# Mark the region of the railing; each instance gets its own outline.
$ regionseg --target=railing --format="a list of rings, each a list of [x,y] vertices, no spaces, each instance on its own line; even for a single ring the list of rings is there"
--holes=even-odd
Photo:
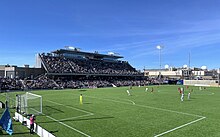
[[[54,137],[56,136],[52,134],[40,126],[35,123],[34,124],[34,131],[38,136],[43,137]],[[20,114],[16,112],[15,111],[15,115],[14,119],[19,121],[21,123],[25,122],[28,129],[29,127],[30,129],[30,120]]]

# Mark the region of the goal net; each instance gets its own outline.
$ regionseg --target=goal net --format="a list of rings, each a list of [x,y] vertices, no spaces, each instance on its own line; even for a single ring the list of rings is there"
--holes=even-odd
[[[31,114],[36,114],[34,115],[42,114],[42,96],[35,94],[27,92],[26,93],[26,94],[21,95],[17,97],[17,102],[16,100],[17,104],[18,110],[20,113]]]

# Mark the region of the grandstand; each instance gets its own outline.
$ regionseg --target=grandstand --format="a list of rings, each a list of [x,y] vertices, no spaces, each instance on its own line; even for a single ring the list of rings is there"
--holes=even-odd
[[[39,54],[39,56],[41,60],[43,66],[46,71],[47,75],[90,75],[103,76],[141,76],[142,74],[134,69],[128,62],[124,61],[118,60],[120,58],[124,58],[121,56],[111,55],[107,55],[96,53],[98,52],[94,53],[83,52],[76,50],[72,50],[60,49],[47,54]]]
[[[143,80],[143,74],[139,72],[134,68],[126,61],[118,60],[124,57],[118,55],[112,54],[107,55],[103,54],[99,54],[98,52],[93,53],[87,52],[83,52],[78,49],[74,48],[75,49],[60,49],[47,54],[43,53],[38,55],[39,60],[42,64],[42,68],[46,71],[45,75],[53,79],[57,83],[58,87],[67,88],[80,88],[103,87],[107,87],[112,86],[112,84],[119,86],[142,84],[144,82],[134,82],[137,80]]]
[[[26,72],[27,68],[23,69],[12,69],[15,70],[24,70],[21,72],[13,72],[13,80],[20,85],[16,85],[12,88],[11,88],[6,85],[13,85],[9,82],[5,82],[1,87],[5,86],[4,89],[15,89],[14,87],[17,89],[51,89],[74,88],[93,88],[106,87],[119,86],[142,85],[146,85],[147,83],[144,79],[144,75],[133,67],[126,61],[121,60],[123,57],[117,54],[112,53],[108,54],[101,54],[97,52],[97,51],[93,53],[80,51],[79,49],[75,48],[71,48],[67,47],[69,48],[56,50],[49,53],[39,53],[37,56],[37,63],[40,68],[30,68],[38,70],[38,76],[34,75],[30,73],[31,76],[26,76],[22,75],[22,79],[18,74],[27,74]],[[7,79],[1,77],[1,81],[6,81]]]

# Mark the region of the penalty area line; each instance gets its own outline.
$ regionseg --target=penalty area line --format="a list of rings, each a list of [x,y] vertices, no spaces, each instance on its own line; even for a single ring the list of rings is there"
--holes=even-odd
[[[91,136],[81,131],[66,124],[54,118],[44,114],[46,117],[56,122],[57,122],[62,125],[69,128],[70,129],[71,129],[87,137],[91,137]]]
[[[91,137],[91,136],[81,131],[66,124],[62,122],[61,121],[63,120],[58,120],[54,118],[43,113],[42,112],[43,115],[52,120],[59,123],[60,124],[69,128],[85,136],[90,137]],[[86,114],[89,115],[94,115],[92,114]],[[67,119],[62,119],[65,120],[69,120]],[[33,110],[35,110],[34,108]],[[84,114],[83,116],[85,116]],[[78,117],[79,117],[79,116],[78,115]],[[76,117],[75,116],[75,118],[76,118]]]
[[[207,117],[204,117],[200,118],[196,120],[190,122],[182,125],[174,128],[170,130],[164,132],[154,136],[154,137],[158,137],[162,136],[166,134],[174,131],[187,126],[202,120],[206,118]]]
[[[91,112],[80,109],[66,105],[56,102],[49,100],[45,100],[47,101],[54,104],[66,107],[67,108],[68,108],[82,112],[93,115],[93,113],[91,113]]]
[[[155,110],[168,112],[180,114],[191,116],[202,118],[205,116],[195,115],[197,114],[192,114],[184,112],[174,111],[176,110],[171,110],[163,108],[159,108],[145,105],[137,104],[135,104],[136,107],[140,107],[145,108],[154,109]],[[130,103],[126,102],[122,101],[124,102],[120,101],[111,99],[101,98],[91,96],[87,96],[85,97],[93,98],[101,100],[109,101],[123,104],[132,105]]]

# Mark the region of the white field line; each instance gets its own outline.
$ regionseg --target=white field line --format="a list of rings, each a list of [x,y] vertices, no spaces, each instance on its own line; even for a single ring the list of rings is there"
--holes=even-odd
[[[213,91],[211,94],[198,94],[196,93],[192,95],[195,96],[193,95],[197,96],[199,96],[197,95],[202,96],[207,96],[214,95]]]
[[[63,106],[68,108],[76,110],[82,112],[93,115],[94,114],[88,111],[83,110],[69,106],[59,103],[49,100],[45,100],[47,101],[57,105]]]
[[[163,111],[175,113],[180,114],[191,116],[199,117],[200,118],[205,117],[203,116],[198,115],[194,114],[193,114],[182,112],[172,110],[160,108],[149,106],[137,104],[135,104],[135,106],[147,108],[158,110]],[[86,96],[86,97],[93,98],[101,100],[109,101],[114,102],[125,104],[131,105],[129,104],[131,103],[119,101],[118,100],[108,99],[94,97],[90,96]]]
[[[91,136],[81,131],[66,124],[54,118],[47,115],[45,115],[45,116],[54,121],[60,123],[58,124],[62,124],[62,125],[71,129],[85,136],[90,137],[91,137]]]
[[[190,116],[199,117],[200,118],[205,116],[195,115],[197,114],[191,114],[189,113],[176,111],[167,109],[160,108],[149,106],[136,104],[136,106],[148,108],[157,110],[169,112],[174,113],[186,115]]]
[[[66,124],[60,121],[72,119],[76,118],[89,116],[94,115],[93,113],[83,110],[69,106],[67,106],[63,104],[55,102],[50,100],[46,100],[46,101],[59,105],[69,108],[79,111],[86,113],[88,114],[84,115],[78,116],[70,118],[69,118],[58,120],[50,116],[44,114],[45,116],[55,121],[56,122],[57,122],[75,131],[85,136],[89,137],[91,136],[81,131]]]
[[[117,98],[117,99],[126,101],[131,102],[134,106],[135,104],[135,102],[131,100],[127,99],[121,99]]]
[[[160,108],[159,108],[148,106],[136,104],[135,106],[143,107],[157,110],[169,112],[174,113],[186,115],[190,116],[199,117],[199,119],[195,120],[185,124],[179,126],[167,131],[162,133],[155,136],[153,137],[158,137],[166,134],[176,130],[192,124],[197,122],[206,118],[206,117],[198,115],[188,113],[182,112],[171,110]],[[130,103],[124,102],[119,101],[110,99],[105,99],[94,97],[88,96],[86,97],[94,98],[102,100],[110,101],[119,103],[126,104],[130,105]]]
[[[74,119],[84,117],[92,116],[94,114],[87,114],[85,115],[77,116],[63,119],[58,120],[60,121],[70,120]]]
[[[42,114],[42,112],[40,112],[37,110],[33,108],[29,108],[32,110],[36,112],[38,113],[36,114]]]
[[[132,103],[134,106],[135,104],[136,103],[130,100],[127,101],[133,102]]]
[[[60,121],[62,120],[58,120],[43,113],[41,114],[44,115],[48,118],[63,125],[81,134],[88,137],[92,137],[89,135],[88,135],[85,133],[81,131],[66,124],[62,122]],[[89,114],[92,115],[94,114]],[[34,108],[33,110],[35,110]],[[88,113],[87,115],[89,115]],[[85,116],[85,115],[84,114],[84,116]]]
[[[185,124],[172,129],[164,132],[160,134],[153,136],[156,137],[163,136],[164,135],[171,132],[184,127],[192,124],[202,120],[206,118],[207,117],[203,117],[198,119]]]

